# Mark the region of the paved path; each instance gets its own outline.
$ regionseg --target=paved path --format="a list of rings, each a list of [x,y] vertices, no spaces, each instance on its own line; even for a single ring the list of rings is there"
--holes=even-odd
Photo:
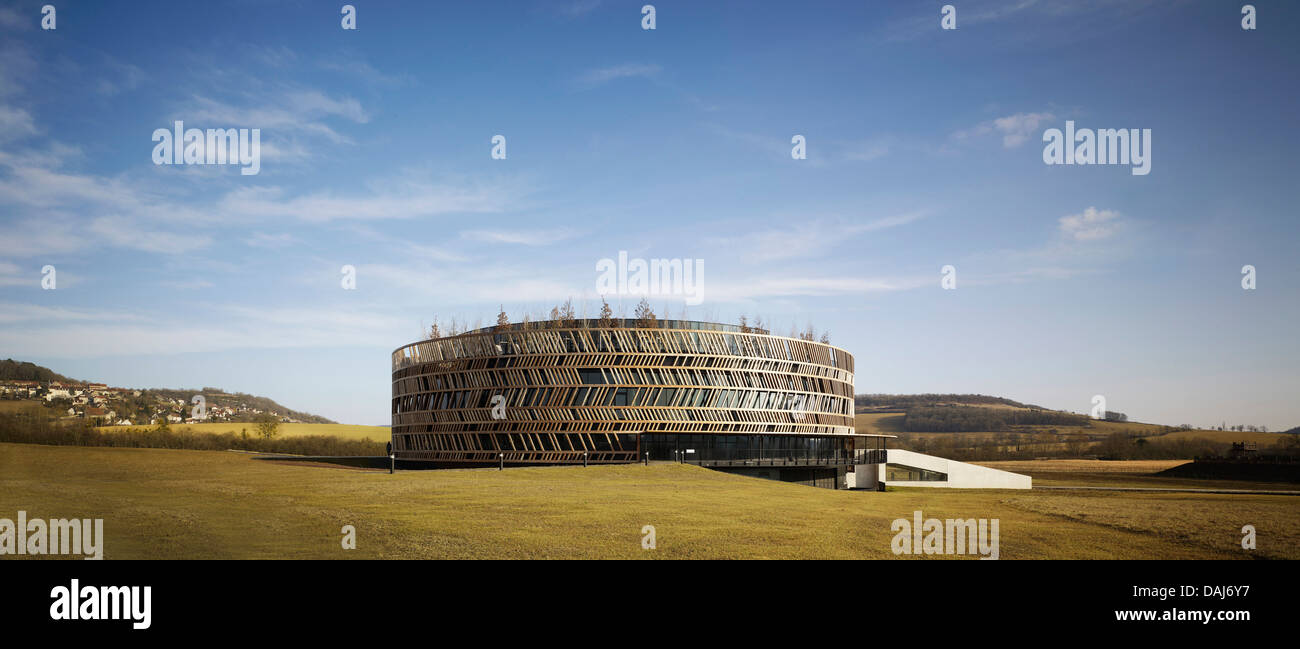
[[[1300,496],[1300,491],[1270,490],[1244,490],[1200,488],[1166,488],[1144,487],[1109,487],[1087,486],[1034,486],[1033,489],[1077,490],[1088,490],[1134,492],[1194,493],[1219,494],[1275,495]]]

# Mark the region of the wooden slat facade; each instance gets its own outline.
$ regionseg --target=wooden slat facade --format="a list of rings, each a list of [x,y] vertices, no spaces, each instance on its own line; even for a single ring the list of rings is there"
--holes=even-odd
[[[709,329],[707,323],[690,323],[690,329],[644,328],[542,327],[551,323],[538,323],[534,329],[494,328],[407,345],[393,352],[392,428],[394,452],[402,459],[460,462],[566,463],[605,463],[636,461],[641,433],[850,435],[853,431],[853,356],[827,344],[764,334]],[[493,396],[502,396],[505,418],[493,418]]]

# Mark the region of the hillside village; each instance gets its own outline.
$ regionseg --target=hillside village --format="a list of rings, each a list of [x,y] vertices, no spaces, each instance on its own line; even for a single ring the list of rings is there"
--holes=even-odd
[[[96,426],[125,425],[150,425],[164,419],[169,423],[242,422],[255,422],[269,415],[285,423],[332,423],[322,418],[277,407],[269,399],[242,394],[231,394],[210,388],[191,393],[179,390],[139,389],[112,387],[102,383],[84,383],[55,380],[47,381],[0,379],[0,400],[37,403],[53,410],[61,417],[83,419]],[[195,396],[202,396],[202,405],[195,403]]]

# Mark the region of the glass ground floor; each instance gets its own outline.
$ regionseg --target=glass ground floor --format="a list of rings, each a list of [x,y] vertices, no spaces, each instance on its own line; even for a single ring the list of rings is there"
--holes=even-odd
[[[643,433],[640,440],[642,457],[648,454],[650,460],[680,461],[705,465],[727,466],[790,465],[844,465],[864,462],[863,449],[855,449],[855,439],[847,436],[756,435]]]

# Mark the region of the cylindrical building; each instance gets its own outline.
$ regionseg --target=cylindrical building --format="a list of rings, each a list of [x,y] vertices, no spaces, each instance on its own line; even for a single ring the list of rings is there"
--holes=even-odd
[[[393,352],[392,444],[397,459],[430,461],[449,466],[635,462],[641,459],[682,461],[802,482],[843,484],[844,468],[863,460],[854,443],[853,356],[834,346],[729,325],[690,321],[587,320],[502,325],[406,345]]]

